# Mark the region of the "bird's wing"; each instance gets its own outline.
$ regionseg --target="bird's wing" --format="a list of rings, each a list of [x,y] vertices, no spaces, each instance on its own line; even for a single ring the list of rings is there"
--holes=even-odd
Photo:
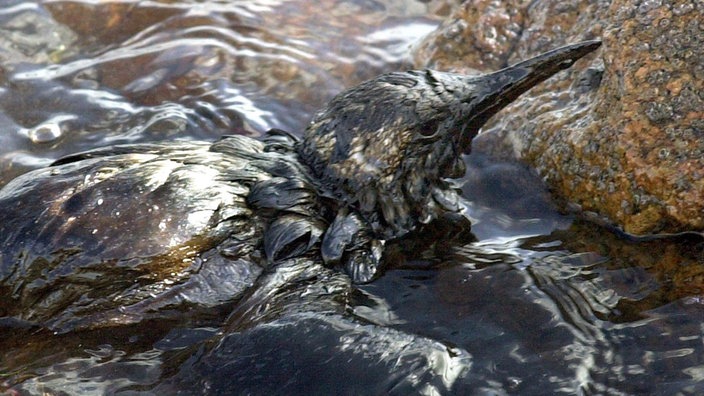
[[[145,305],[144,310],[154,309],[154,304],[144,304],[145,299],[193,300],[199,303],[215,303],[241,291],[256,278],[261,270],[248,256],[249,251],[233,245],[255,245],[260,237],[259,226],[245,202],[251,183],[266,176],[265,172],[249,166],[249,157],[262,147],[257,141],[242,156],[212,151],[209,143],[121,146],[117,149],[97,151],[22,175],[0,190],[0,295],[8,306],[0,308],[14,316],[59,328],[80,319],[111,310],[128,310],[133,306]],[[201,274],[223,284],[208,292],[212,297],[206,297],[192,290],[198,280],[193,274]],[[227,245],[230,257],[226,260],[214,248]],[[170,292],[179,284],[187,285],[191,291]],[[158,306],[170,305],[163,300]]]

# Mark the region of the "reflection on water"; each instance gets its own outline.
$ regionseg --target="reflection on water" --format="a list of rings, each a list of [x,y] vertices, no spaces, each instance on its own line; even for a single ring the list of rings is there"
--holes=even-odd
[[[517,394],[551,394],[563,391],[572,394],[579,388],[593,393],[638,394],[642,393],[673,394],[684,389],[689,394],[697,394],[704,389],[698,376],[704,356],[701,302],[699,298],[668,300],[667,296],[652,297],[663,292],[655,278],[661,275],[627,263],[628,257],[568,250],[561,239],[579,236],[592,225],[576,224],[571,229],[550,235],[524,239],[501,247],[496,245],[482,257],[482,248],[474,246],[461,248],[428,270],[401,267],[388,273],[377,282],[361,288],[372,297],[385,301],[378,309],[392,312],[395,318],[393,327],[458,346],[471,353],[473,375],[491,384],[493,391]],[[354,312],[372,320],[375,314],[367,307]]]
[[[624,394],[701,394],[704,390],[704,298],[704,244],[696,236],[637,242],[557,212],[539,182],[527,169],[474,156],[467,159],[468,175],[461,183],[475,240],[459,237],[440,243],[401,243],[385,275],[371,284],[352,287],[344,275],[321,268],[299,268],[295,261],[272,276],[270,289],[254,292],[243,304],[125,327],[56,335],[9,318],[0,319],[0,391],[57,394],[139,393],[218,392],[236,388],[244,392],[455,393],[533,394],[573,393]],[[384,71],[404,68],[411,44],[436,26],[440,18],[430,11],[440,6],[412,0],[378,1],[144,1],[8,0],[0,9],[0,185],[26,170],[45,165],[61,155],[107,144],[172,139],[213,139],[223,134],[258,134],[273,126],[300,133],[312,113],[337,91]]]
[[[225,134],[258,134],[274,126],[300,134],[314,111],[340,90],[388,70],[396,70],[408,64],[408,46],[437,26],[437,17],[428,16],[427,6],[417,1],[365,2],[326,1],[313,3],[301,1],[98,1],[50,0],[34,2],[11,0],[0,8],[0,126],[0,185],[26,170],[48,164],[53,159],[72,152],[109,144],[170,139],[212,139]]]

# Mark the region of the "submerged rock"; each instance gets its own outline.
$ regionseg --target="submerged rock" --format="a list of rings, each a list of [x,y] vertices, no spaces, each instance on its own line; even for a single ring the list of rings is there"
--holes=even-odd
[[[701,17],[704,3],[688,1],[651,1],[619,0],[608,3],[597,1],[550,2],[513,1],[509,2],[477,1],[461,3],[448,20],[417,49],[416,64],[455,69],[474,68],[482,70],[495,67],[564,42],[600,36],[604,43],[600,53],[580,62],[568,72],[533,90],[506,109],[503,116],[494,118],[475,141],[474,150],[505,158],[510,157],[529,163],[537,170],[557,196],[585,211],[595,211],[634,235],[704,229],[704,83],[704,24]]]

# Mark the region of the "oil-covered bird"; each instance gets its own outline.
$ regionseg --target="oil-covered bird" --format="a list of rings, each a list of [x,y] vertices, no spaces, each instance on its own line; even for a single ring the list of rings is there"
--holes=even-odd
[[[52,166],[24,174],[0,189],[0,294],[3,300],[0,316],[28,322],[59,331],[134,322],[157,315],[179,314],[187,306],[211,307],[237,298],[279,262],[294,258],[343,268],[356,283],[370,281],[378,272],[386,244],[419,229],[423,225],[459,211],[459,196],[448,179],[464,176],[463,157],[483,123],[524,92],[598,48],[598,40],[566,46],[490,74],[471,76],[428,70],[388,73],[340,93],[313,119],[301,139],[280,130],[269,131],[261,140],[232,135],[215,142],[170,142],[113,146],[76,154],[56,161]]]

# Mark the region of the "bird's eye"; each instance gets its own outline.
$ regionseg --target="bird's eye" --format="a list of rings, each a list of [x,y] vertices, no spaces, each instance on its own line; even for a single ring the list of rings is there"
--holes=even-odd
[[[426,138],[434,137],[437,133],[439,126],[440,120],[432,120],[420,125],[418,129],[419,134]]]

